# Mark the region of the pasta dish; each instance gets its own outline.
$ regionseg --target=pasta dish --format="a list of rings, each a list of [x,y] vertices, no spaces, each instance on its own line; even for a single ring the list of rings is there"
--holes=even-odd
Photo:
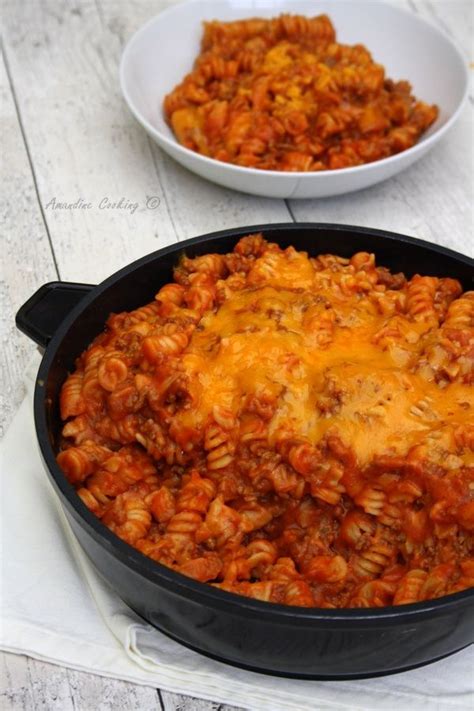
[[[316,171],[352,167],[382,159],[412,147],[438,116],[438,107],[427,105],[413,96],[408,81],[388,79],[382,65],[375,62],[367,48],[360,44],[352,46],[337,43],[334,28],[328,16],[307,17],[287,14],[273,19],[250,19],[231,22],[205,22],[201,50],[192,70],[164,99],[164,114],[180,144],[205,156],[244,167],[285,171]]]
[[[358,252],[349,259],[331,255],[310,256],[291,247],[283,249],[255,233],[242,238],[231,253],[183,257],[175,269],[174,281],[161,287],[152,302],[134,310],[110,315],[105,330],[80,356],[62,388],[60,404],[64,428],[58,463],[86,506],[120,538],[154,560],[196,580],[255,599],[291,605],[326,608],[400,605],[434,598],[474,586],[473,530],[474,526],[474,292],[464,292],[456,279],[417,275],[409,279],[376,264],[373,254]]]

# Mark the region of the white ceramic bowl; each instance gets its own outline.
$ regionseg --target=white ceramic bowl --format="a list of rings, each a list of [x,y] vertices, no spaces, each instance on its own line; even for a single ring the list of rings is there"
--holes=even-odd
[[[364,188],[393,176],[423,156],[452,126],[459,114],[468,90],[468,73],[466,63],[452,41],[437,29],[415,15],[378,0],[189,0],[164,11],[141,28],[128,43],[123,54],[120,69],[121,88],[130,110],[151,136],[168,154],[185,167],[203,177],[229,188],[257,195],[278,198],[313,198],[337,195]],[[180,145],[165,121],[162,108],[164,98],[191,69],[200,49],[203,19],[217,19],[225,21],[255,16],[272,17],[283,12],[311,15],[328,13],[335,27],[338,41],[349,44],[363,43],[369,50],[376,61],[383,64],[390,79],[409,79],[416,97],[429,104],[437,104],[440,110],[439,118],[415,146],[399,154],[365,165],[337,170],[308,173],[261,170],[237,166],[202,156]]]

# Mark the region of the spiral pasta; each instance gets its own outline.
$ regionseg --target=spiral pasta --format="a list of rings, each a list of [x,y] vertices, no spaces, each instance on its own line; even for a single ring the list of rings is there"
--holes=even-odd
[[[474,477],[474,299],[454,279],[415,275],[410,280],[376,265],[374,255],[360,252],[348,259],[331,255],[311,257],[290,247],[284,250],[257,234],[241,238],[232,253],[182,258],[175,270],[175,281],[160,288],[153,302],[131,312],[111,315],[105,330],[77,360],[77,368],[63,384],[59,406],[65,423],[58,463],[86,506],[118,536],[154,560],[198,581],[260,600],[291,605],[327,607],[372,607],[407,604],[473,587]]]
[[[197,58],[192,72],[164,99],[164,114],[178,141],[185,146],[206,156],[237,165],[262,169],[306,172],[351,167],[381,159],[410,148],[437,118],[438,109],[415,99],[408,82],[387,79],[382,65],[375,63],[364,45],[349,46],[337,43],[333,25],[326,15],[309,17],[285,14],[272,19],[253,19],[230,22],[205,22],[200,54]]]

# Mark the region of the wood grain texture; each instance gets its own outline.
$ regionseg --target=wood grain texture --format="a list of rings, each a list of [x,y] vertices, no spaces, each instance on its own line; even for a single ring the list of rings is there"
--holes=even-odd
[[[18,307],[41,283],[57,278],[96,282],[130,261],[167,244],[205,232],[237,225],[291,220],[286,203],[243,195],[215,186],[184,170],[161,152],[129,114],[119,92],[117,69],[121,50],[131,34],[172,0],[42,0],[5,0],[3,6],[5,48],[9,72],[0,64],[1,136],[5,169],[1,184],[2,269],[0,287],[0,334],[3,347],[0,430],[8,425],[22,398],[22,372],[35,346],[14,330],[13,317]],[[362,224],[413,234],[467,252],[471,251],[473,171],[468,148],[472,147],[473,99],[455,130],[428,156],[401,175],[368,190],[335,199],[292,201],[289,205],[295,219]],[[59,667],[19,655],[1,654],[0,708],[10,711],[41,709],[49,711],[110,711],[231,711],[231,707]],[[467,0],[393,0],[438,26],[455,40],[467,60],[471,61],[473,5]],[[137,209],[100,209],[102,198],[138,204]],[[91,209],[53,210],[52,199],[62,203],[91,202]],[[146,209],[146,198],[156,196],[161,204],[154,210]]]
[[[44,208],[62,279],[83,281],[86,273],[88,281],[98,281],[130,261],[173,241],[175,237],[169,213],[163,208],[164,198],[151,158],[149,143],[144,133],[135,129],[119,95],[117,77],[118,39],[104,28],[95,2],[85,1],[76,6],[66,0],[50,0],[42,3],[7,3],[5,15],[5,44],[10,60],[22,120],[29,138],[31,155],[38,175],[38,191]],[[101,209],[102,201],[118,202],[121,198],[131,205],[139,203],[133,215],[129,209]],[[156,196],[162,203],[157,211],[145,209],[146,196]],[[81,209],[55,209],[57,204],[75,204],[79,200],[92,207]]]
[[[46,663],[21,655],[2,653],[0,657],[0,708],[4,711],[15,711],[35,709],[33,711],[244,711],[236,707],[165,691],[98,676]]]
[[[42,3],[7,3],[6,24],[6,45],[11,51],[11,63],[21,115],[29,138],[31,154],[38,173],[38,189],[44,208],[61,275],[64,279],[97,281],[134,259],[179,239],[230,226],[240,222],[281,221],[290,218],[283,202],[253,198],[220,188],[189,174],[161,154],[131,116],[119,92],[117,70],[124,37],[128,37],[141,22],[145,2],[128,3],[127,13],[122,13],[125,3],[82,2],[79,10],[64,0],[46,0]],[[54,209],[58,203],[74,203],[79,199],[92,206],[88,209]],[[137,210],[104,208],[105,201],[116,204],[122,197],[124,204],[138,204]],[[146,201],[149,196],[157,197],[161,205],[155,210],[146,209]],[[136,8],[140,21],[132,20],[131,7]],[[156,12],[160,4],[155,2],[149,16]],[[32,27],[32,32],[24,33],[25,24]],[[36,120],[41,109],[41,121]]]
[[[4,711],[18,711],[23,710],[48,711],[161,711],[162,705],[158,691],[152,688],[127,683],[119,680],[109,679],[53,665],[20,655],[4,653],[1,657],[1,672],[0,677],[4,691],[0,692],[0,708]],[[212,711],[206,708],[202,711]]]
[[[88,711],[92,709],[102,711],[151,711],[160,711],[161,707],[159,692],[149,687],[139,686],[123,681],[101,677],[67,669],[66,669],[71,690],[71,697],[74,701],[75,711]]]
[[[15,655],[3,652],[0,656],[0,707],[6,711],[18,711],[21,709],[34,709],[34,695],[28,671],[28,658],[24,656]]]
[[[162,702],[163,711],[243,711],[243,709],[201,699],[192,699],[188,696],[168,692],[161,690],[160,694]]]
[[[15,327],[14,316],[18,308],[43,282],[53,280],[57,277],[52,253],[37,197],[35,183],[5,64],[2,56],[0,60],[0,151],[4,168],[0,194],[0,226],[1,244],[0,277],[0,326],[1,342],[0,371],[2,375],[2,386],[0,390],[0,439],[10,423],[24,395],[22,380],[25,368],[35,349],[35,345],[19,333]]]
[[[6,694],[3,708],[10,709],[23,708],[35,708],[35,711],[71,711],[75,708],[68,679],[68,670],[54,665],[46,665],[31,658],[6,654],[4,660],[9,674],[18,677],[23,673],[22,683],[19,688],[21,695],[10,696]],[[9,678],[10,684],[13,679]]]

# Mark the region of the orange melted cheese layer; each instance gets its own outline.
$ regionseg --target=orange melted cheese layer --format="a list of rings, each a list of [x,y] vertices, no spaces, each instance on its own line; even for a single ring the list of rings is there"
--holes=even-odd
[[[408,370],[407,366],[418,362],[417,345],[426,326],[413,322],[412,344],[384,351],[372,342],[373,336],[387,321],[365,295],[342,296],[313,282],[321,278],[305,258],[305,268],[298,276],[298,289],[282,288],[283,283],[291,283],[290,274],[282,274],[280,268],[272,286],[258,286],[235,293],[218,310],[203,317],[183,357],[184,371],[190,375],[192,408],[179,414],[183,425],[204,427],[215,406],[225,407],[238,416],[250,396],[277,399],[275,412],[269,423],[269,444],[273,444],[282,430],[306,438],[316,445],[329,430],[336,432],[354,451],[361,467],[378,455],[389,454],[403,455],[417,442],[425,440],[428,432],[464,423],[468,413],[472,419],[474,404],[468,387],[453,382],[442,390],[435,382],[427,382],[421,375]],[[266,283],[272,281],[267,272]]]

